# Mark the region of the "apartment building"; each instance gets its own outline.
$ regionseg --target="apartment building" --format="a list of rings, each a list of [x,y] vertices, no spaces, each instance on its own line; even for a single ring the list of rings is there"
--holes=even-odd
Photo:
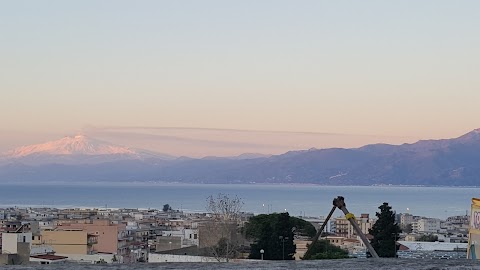
[[[44,245],[51,246],[56,253],[65,254],[77,254],[82,255],[95,254],[96,252],[94,245],[98,243],[98,236],[83,230],[77,230],[74,229],[70,230],[41,231],[40,236],[33,236],[32,245],[35,246],[42,246]]]
[[[333,228],[335,228],[335,235],[340,237],[349,238],[356,238],[357,234],[354,229],[349,220],[344,217],[335,218]],[[360,228],[363,234],[368,234],[370,230],[375,223],[376,219],[369,218],[369,214],[361,214],[360,217],[356,217],[356,221]]]
[[[124,255],[130,253],[129,246],[134,239],[126,234],[126,224],[121,224],[105,219],[96,219],[94,220],[77,220],[76,223],[65,223],[58,227],[59,230],[72,230],[77,229],[85,231],[90,235],[97,236],[97,243],[93,244],[93,249],[98,252],[115,254]]]
[[[412,231],[415,233],[437,233],[441,228],[441,222],[439,219],[429,218],[420,218],[420,219],[412,223]]]

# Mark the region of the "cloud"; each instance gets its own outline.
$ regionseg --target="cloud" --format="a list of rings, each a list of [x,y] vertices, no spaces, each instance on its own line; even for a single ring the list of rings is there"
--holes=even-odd
[[[236,156],[244,153],[279,154],[292,150],[300,150],[312,148],[319,148],[342,147],[349,148],[362,146],[369,143],[396,143],[413,142],[413,138],[375,136],[369,135],[358,135],[327,133],[305,132],[271,131],[207,128],[180,127],[122,126],[110,126],[104,127],[88,126],[83,129],[84,133],[93,137],[136,148],[146,149],[172,155],[200,157],[209,156]]]

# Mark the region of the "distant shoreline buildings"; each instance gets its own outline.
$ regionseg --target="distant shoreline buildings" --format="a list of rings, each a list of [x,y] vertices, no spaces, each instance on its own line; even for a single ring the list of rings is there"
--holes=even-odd
[[[135,209],[81,208],[61,209],[53,208],[14,207],[0,209],[0,240],[2,253],[0,264],[17,264],[32,263],[47,264],[64,262],[119,263],[166,261],[210,261],[204,251],[206,247],[201,238],[206,236],[202,229],[202,225],[210,221],[211,217],[208,213],[187,213],[179,210]],[[416,216],[409,213],[396,214],[397,221],[403,230],[399,242],[398,258],[410,258],[422,256],[438,257],[465,258],[468,239],[469,216],[452,216],[445,220]],[[341,216],[331,220],[323,238],[332,244],[349,251],[352,257],[365,257],[365,248],[346,218]],[[356,221],[366,236],[376,220],[367,214],[360,214]],[[306,250],[309,239],[298,236],[294,241],[297,247],[295,258],[300,259]],[[318,229],[324,221],[324,217],[301,217],[311,223]],[[242,219],[245,223],[254,214],[242,213]],[[245,247],[250,246],[247,240]]]

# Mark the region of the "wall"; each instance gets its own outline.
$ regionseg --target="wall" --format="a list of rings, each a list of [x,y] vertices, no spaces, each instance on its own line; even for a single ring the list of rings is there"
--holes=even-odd
[[[17,252],[17,235],[12,233],[3,233],[2,236],[2,253],[11,254],[16,254]]]
[[[466,259],[467,257],[467,252],[465,251],[416,251],[409,250],[405,251],[397,251],[397,254],[398,258],[409,259]]]
[[[17,249],[17,243],[20,243],[24,241],[30,245],[30,244],[32,240],[32,233],[2,233],[2,253],[6,253],[15,254],[18,252]]]
[[[65,224],[61,227],[67,229],[81,229],[87,231],[88,233],[95,234],[98,238],[98,243],[93,245],[94,249],[98,252],[109,253],[117,253],[118,245],[119,232],[119,228],[125,230],[125,226],[114,224],[109,224],[109,220],[94,220],[93,224],[86,223],[72,224]]]
[[[2,265],[6,265],[19,264],[19,258],[17,254],[0,254],[0,266]]]
[[[28,264],[30,260],[30,243],[23,242],[19,242],[17,248],[17,253],[19,261],[19,264]]]
[[[168,250],[176,249],[180,249],[182,247],[181,245],[182,241],[181,237],[171,236],[157,236],[157,240],[156,249],[157,252]]]
[[[71,254],[87,254],[88,247],[87,244],[87,231],[42,231],[41,236],[41,241],[39,242],[52,246],[56,253]]]
[[[162,254],[158,254],[150,253],[148,262],[150,263],[169,262],[219,262],[216,258],[212,257],[196,256],[180,255]]]
[[[106,262],[109,263],[113,263],[112,259],[113,259],[114,255],[112,254],[95,254],[91,255],[77,254],[64,254],[58,253],[54,255],[68,257],[67,261],[77,262],[82,263],[87,263],[94,264],[102,259]],[[116,264],[117,263],[119,263],[123,262],[123,260],[122,256],[116,255],[115,256],[117,260]]]

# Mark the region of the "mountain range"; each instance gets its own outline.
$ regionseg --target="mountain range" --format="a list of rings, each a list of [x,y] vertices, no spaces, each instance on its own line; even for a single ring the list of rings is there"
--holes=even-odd
[[[279,155],[244,154],[237,157],[208,157],[200,159],[173,156],[111,144],[80,135],[42,144],[21,147],[8,152],[0,157],[0,182],[112,182],[125,181],[207,183],[298,183],[328,185],[403,185],[480,186],[480,128],[457,138],[438,140],[424,140],[411,144],[396,145],[374,144],[352,149],[337,148],[325,149],[312,149],[301,151],[292,151]]]

